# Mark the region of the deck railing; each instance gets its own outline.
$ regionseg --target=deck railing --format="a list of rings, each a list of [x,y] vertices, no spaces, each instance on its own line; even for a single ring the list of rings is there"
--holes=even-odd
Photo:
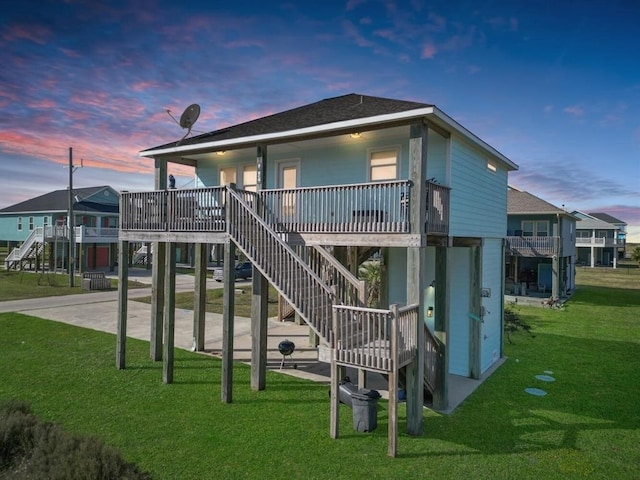
[[[402,233],[409,231],[409,221],[406,201],[409,197],[410,181],[405,181],[387,182],[268,190],[263,190],[261,194],[264,200],[266,210],[270,215],[269,222],[277,226],[277,230],[284,232],[317,233],[351,233],[372,232]]]
[[[140,192],[122,192],[120,200],[120,230],[161,231],[166,231],[168,226],[167,211],[167,190],[160,191]]]
[[[618,244],[617,240],[615,238],[601,237],[577,237],[576,240],[576,246],[596,246],[600,247],[609,246],[614,246]],[[622,242],[619,243],[622,244]]]
[[[409,204],[411,181],[399,181],[287,189],[263,190],[255,196],[260,207],[256,210],[277,232],[323,233],[410,233],[409,214]],[[150,192],[122,192],[120,214],[121,230],[129,231],[227,232],[224,205],[226,200],[225,187],[204,187],[194,189],[154,191]],[[427,220],[424,233],[437,234],[447,234],[449,229],[449,188],[427,181]]]
[[[418,309],[416,305],[390,310],[335,305],[333,306],[335,346],[335,358],[338,363],[380,372],[390,372],[408,363],[414,358],[417,347],[417,333]],[[396,359],[392,353],[392,343],[396,343]]]
[[[542,256],[546,257],[559,254],[560,237],[554,236],[545,237],[539,236],[508,236],[506,239],[506,247],[510,254],[519,256],[532,257]]]

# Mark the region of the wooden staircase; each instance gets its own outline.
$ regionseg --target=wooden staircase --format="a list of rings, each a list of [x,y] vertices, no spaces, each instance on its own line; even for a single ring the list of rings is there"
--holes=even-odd
[[[300,248],[297,253],[270,224],[257,212],[260,198],[253,192],[239,191],[230,186],[227,191],[228,228],[232,239],[239,249],[270,282],[278,292],[293,308],[326,345],[333,346],[332,308],[334,304],[347,305],[360,305],[366,293],[366,285],[354,276],[322,247]]]
[[[414,305],[386,310],[366,308],[367,285],[355,276],[323,247],[289,246],[283,233],[277,231],[265,218],[275,218],[274,214],[261,215],[260,196],[254,192],[236,190],[232,185],[227,187],[227,228],[232,240],[238,248],[270,282],[284,299],[318,336],[321,342],[335,353],[333,357],[337,363],[382,373],[395,371],[411,362],[417,352],[418,305]],[[425,383],[432,391],[434,387],[431,377],[427,378],[427,371],[433,372],[433,364],[425,371]],[[427,350],[433,350],[435,343],[431,342],[426,346]],[[429,361],[433,361],[433,356],[429,355]]]

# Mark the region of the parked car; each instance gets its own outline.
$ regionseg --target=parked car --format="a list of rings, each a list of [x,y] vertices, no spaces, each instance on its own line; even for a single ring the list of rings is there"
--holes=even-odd
[[[241,262],[236,265],[235,270],[235,279],[247,279],[251,277],[252,273],[253,267],[251,262]],[[224,268],[216,268],[213,273],[213,279],[221,283],[224,279]]]

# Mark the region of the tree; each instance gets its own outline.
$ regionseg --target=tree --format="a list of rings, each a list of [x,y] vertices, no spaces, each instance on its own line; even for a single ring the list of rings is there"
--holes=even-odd
[[[360,279],[366,281],[368,290],[367,306],[371,308],[379,308],[380,304],[380,290],[382,278],[382,267],[379,261],[369,261],[362,264],[359,269],[359,275]]]
[[[640,246],[637,246],[632,250],[631,255],[631,259],[635,262],[639,264],[640,264]]]

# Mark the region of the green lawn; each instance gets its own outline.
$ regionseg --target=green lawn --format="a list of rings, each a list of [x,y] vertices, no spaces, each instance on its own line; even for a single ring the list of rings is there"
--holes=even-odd
[[[218,359],[177,349],[174,385],[162,385],[162,364],[149,361],[148,342],[128,340],[128,368],[122,372],[115,369],[115,336],[16,314],[0,314],[0,399],[19,398],[28,402],[43,419],[59,422],[70,430],[99,436],[158,479],[289,479],[346,478],[567,479],[640,479],[640,326],[640,293],[632,289],[611,289],[586,286],[575,293],[562,310],[519,306],[518,313],[533,326],[533,336],[518,332],[504,349],[508,358],[504,365],[452,414],[446,417],[427,410],[424,436],[417,438],[404,435],[405,411],[400,407],[399,458],[387,458],[387,403],[379,403],[378,429],[367,434],[353,432],[350,409],[341,406],[341,438],[329,439],[329,404],[326,386],[269,371],[266,391],[254,392],[249,388],[250,367],[235,365],[233,404],[220,403],[221,364]],[[529,386],[546,390],[547,395],[540,397],[524,393]],[[556,380],[550,384],[535,378],[547,371]]]
[[[251,285],[236,286],[234,300],[234,312],[236,316],[248,318],[251,317],[251,308],[252,300]],[[206,307],[206,312],[219,313],[223,313],[223,288],[218,289],[209,289],[206,294],[207,298]],[[176,308],[181,309],[194,310],[194,292],[180,292],[176,294]],[[268,316],[273,317],[277,315],[278,305],[278,295],[275,289],[271,286],[269,291],[268,308]],[[137,298],[132,300],[150,304],[152,296]]]
[[[81,289],[82,282],[80,276],[74,276],[74,287],[69,287],[69,276],[66,274],[25,272],[27,271],[0,270],[0,301],[34,298],[96,292]],[[129,288],[142,288],[148,286],[141,283],[133,281],[128,281]],[[115,279],[111,279],[111,290],[117,290],[118,281]]]

